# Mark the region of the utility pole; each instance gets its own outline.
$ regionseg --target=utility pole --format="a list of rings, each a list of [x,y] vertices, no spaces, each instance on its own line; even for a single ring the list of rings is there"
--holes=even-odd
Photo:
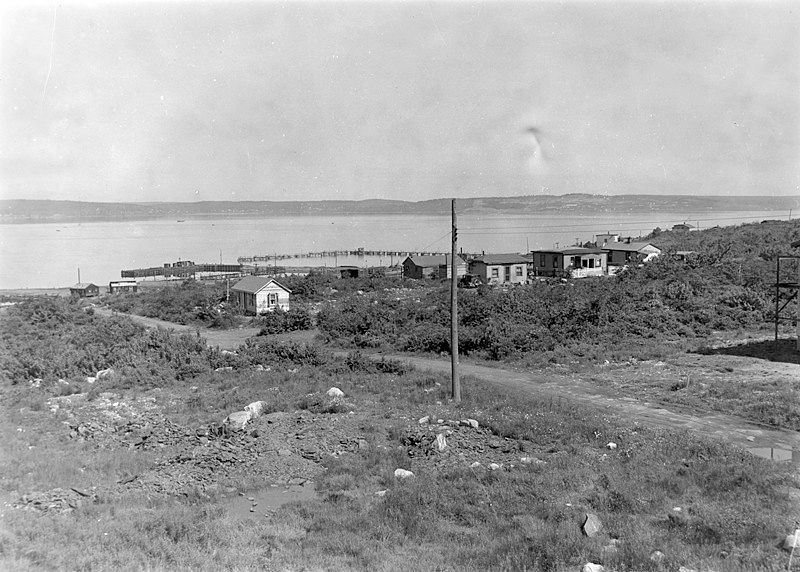
[[[461,391],[458,367],[458,318],[457,295],[458,280],[456,260],[457,252],[457,233],[456,210],[456,199],[452,199],[451,207],[452,221],[451,275],[451,338],[450,342],[451,348],[451,374],[452,396],[455,403],[461,403]]]

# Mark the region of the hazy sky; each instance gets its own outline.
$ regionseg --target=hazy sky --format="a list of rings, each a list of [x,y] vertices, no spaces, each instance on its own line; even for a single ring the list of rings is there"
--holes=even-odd
[[[573,192],[602,193],[790,195],[800,193],[800,8],[798,3],[592,2],[468,3],[464,2],[280,3],[119,2],[42,4],[3,9],[0,30],[0,197],[120,201],[263,200],[468,197]]]

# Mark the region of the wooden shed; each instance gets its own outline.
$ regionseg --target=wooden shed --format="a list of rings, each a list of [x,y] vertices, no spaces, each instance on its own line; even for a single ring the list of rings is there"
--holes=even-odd
[[[291,291],[272,278],[256,276],[247,276],[235,284],[231,289],[234,298],[245,313],[255,315],[273,311],[278,308],[284,311],[289,311],[289,299]]]
[[[99,295],[99,287],[92,283],[78,283],[70,287],[70,293],[71,297],[76,298],[80,298],[95,297]]]

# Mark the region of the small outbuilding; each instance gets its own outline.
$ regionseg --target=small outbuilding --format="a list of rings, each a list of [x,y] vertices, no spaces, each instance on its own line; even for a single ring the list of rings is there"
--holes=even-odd
[[[71,297],[76,298],[83,298],[94,297],[99,296],[99,287],[92,283],[78,283],[70,287],[70,293]]]
[[[485,254],[472,259],[469,264],[469,273],[478,277],[484,284],[525,284],[527,280],[527,272],[528,258],[519,254]]]
[[[404,277],[418,279],[426,278],[443,279],[451,277],[451,259],[450,255],[425,255],[423,256],[410,256],[405,259],[402,264]],[[456,269],[457,277],[464,276],[467,272],[468,265],[464,259],[457,255],[456,258]]]
[[[673,225],[672,229],[670,230],[674,231],[681,232],[686,232],[695,230],[695,227],[692,225],[684,222],[679,224]]]
[[[109,282],[109,293],[113,294],[126,293],[136,293],[138,289],[137,281],[133,280],[126,281],[113,281]]]
[[[230,288],[235,300],[245,313],[255,315],[273,311],[278,308],[284,311],[289,311],[289,299],[291,291],[272,278],[256,276],[247,276]]]
[[[623,265],[631,263],[647,262],[661,254],[661,249],[647,242],[616,242],[614,243],[608,243],[601,249],[607,253],[608,258],[607,263],[613,265]]]

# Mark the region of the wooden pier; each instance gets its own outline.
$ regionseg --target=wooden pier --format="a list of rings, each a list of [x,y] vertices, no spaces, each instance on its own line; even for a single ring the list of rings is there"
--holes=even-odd
[[[409,256],[430,256],[434,255],[443,256],[447,253],[437,252],[405,251],[381,250],[367,250],[363,248],[355,250],[337,250],[310,252],[291,254],[280,254],[276,253],[272,254],[256,255],[248,257],[240,257],[236,260],[241,264],[254,264],[260,262],[268,262],[282,260],[309,258],[331,258],[341,256],[365,256],[394,257],[403,258]]]

